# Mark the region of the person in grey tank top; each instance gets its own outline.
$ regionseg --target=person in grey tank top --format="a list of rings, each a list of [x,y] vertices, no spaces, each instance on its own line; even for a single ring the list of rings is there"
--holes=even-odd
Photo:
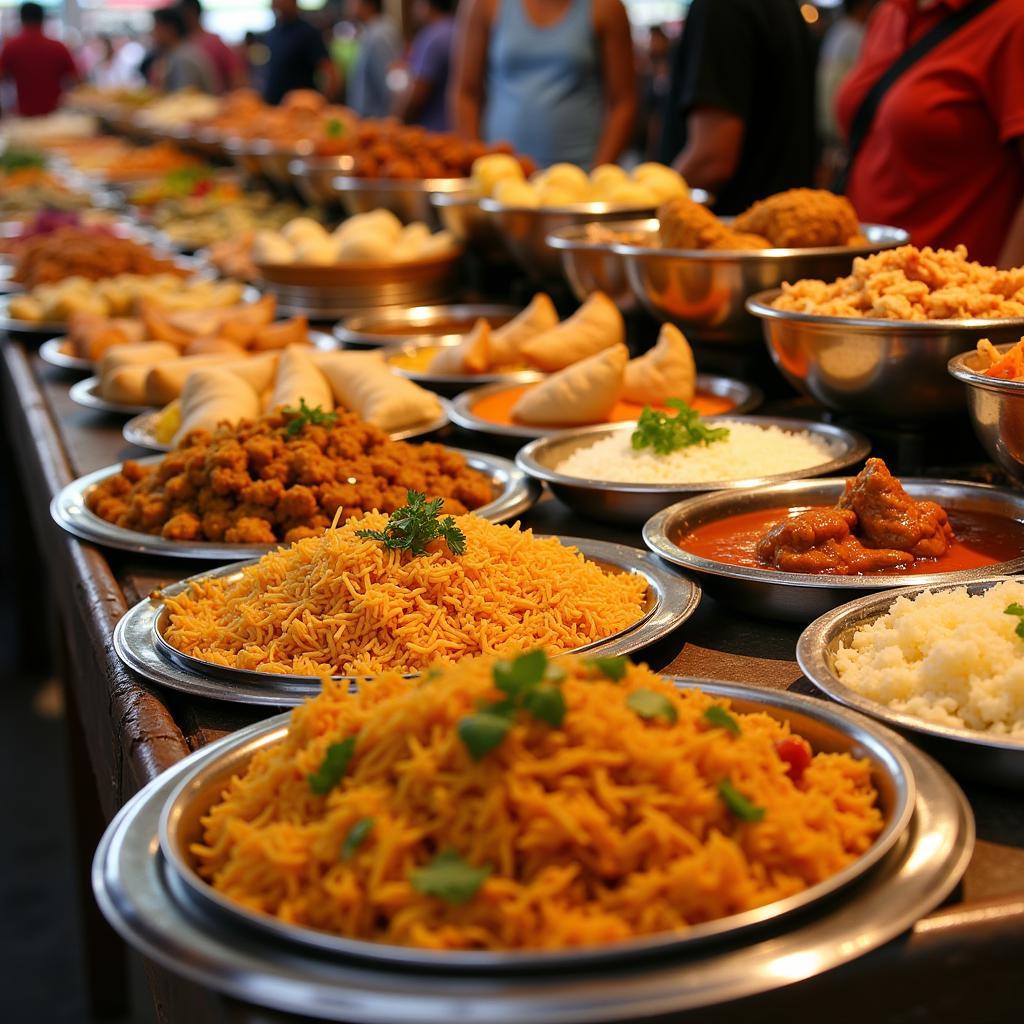
[[[564,161],[589,166],[616,161],[631,140],[636,112],[634,57],[629,23],[621,0],[464,0],[460,8],[455,49],[456,61],[451,101],[453,125],[462,137],[490,142],[506,141],[542,166]]]

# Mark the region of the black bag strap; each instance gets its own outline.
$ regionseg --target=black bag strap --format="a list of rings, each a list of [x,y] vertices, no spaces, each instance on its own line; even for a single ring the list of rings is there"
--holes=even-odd
[[[886,71],[868,92],[857,109],[852,120],[845,167],[840,177],[836,191],[844,193],[852,165],[869,132],[881,101],[895,82],[912,66],[974,18],[993,5],[998,0],[976,0],[941,21],[908,48]]]

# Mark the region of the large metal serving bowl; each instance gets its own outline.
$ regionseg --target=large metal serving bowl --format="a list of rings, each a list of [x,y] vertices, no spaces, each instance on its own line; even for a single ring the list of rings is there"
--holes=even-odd
[[[501,326],[521,311],[517,306],[497,304],[456,304],[452,305],[425,305],[396,309],[381,309],[355,313],[347,317],[334,327],[333,335],[345,348],[370,349],[397,347],[410,343],[419,344],[458,344],[473,327],[477,319],[484,318],[494,327]]]
[[[955,356],[976,346],[977,341],[987,337],[995,343],[1018,339],[1024,331],[1024,319],[903,321],[882,319],[834,317],[784,311],[771,307],[780,290],[775,289],[752,296],[746,306],[761,322],[772,359],[789,382],[831,410],[868,420],[897,424],[910,424],[958,412],[964,405],[963,391],[947,372],[948,362]]]
[[[255,140],[236,136],[224,136],[222,140],[223,151],[236,167],[250,177],[259,178],[263,176],[263,170],[260,157],[252,149]]]
[[[431,202],[431,194],[449,192],[464,193],[470,185],[469,179],[458,178],[402,179],[369,179],[340,174],[333,177],[331,185],[337,199],[350,216],[382,209],[391,210],[403,223],[422,222],[435,227],[440,223],[437,213]]]
[[[354,168],[354,158],[348,155],[326,156],[311,154],[291,159],[287,168],[291,183],[303,200],[313,206],[336,204],[340,198],[333,186],[333,182],[336,177],[347,174]]]
[[[461,191],[431,193],[429,199],[441,226],[448,231],[459,241],[472,250],[475,256],[491,265],[508,265],[512,260],[501,232],[493,219],[480,208],[480,197],[472,188]]]
[[[952,377],[966,385],[966,397],[969,414],[977,436],[988,454],[1018,485],[1024,485],[1024,382],[1003,380],[986,376],[978,371],[978,357],[976,351],[969,351],[954,357],[948,362],[948,371]],[[1002,353],[1012,347],[1012,343],[997,346]]]
[[[284,188],[291,184],[289,166],[292,160],[306,156],[313,152],[313,143],[307,140],[300,140],[290,145],[282,146],[280,143],[265,139],[251,140],[247,149],[248,154],[256,159],[261,172],[272,184]]]
[[[627,281],[640,304],[658,320],[674,323],[694,341],[705,343],[748,343],[759,338],[757,323],[744,306],[748,297],[763,290],[780,287],[783,282],[809,277],[829,280],[850,273],[853,259],[908,242],[907,232],[883,225],[861,224],[861,228],[868,240],[868,245],[735,251],[663,249],[659,246],[612,244],[611,250],[625,259]],[[659,222],[653,221],[649,229],[656,233]]]

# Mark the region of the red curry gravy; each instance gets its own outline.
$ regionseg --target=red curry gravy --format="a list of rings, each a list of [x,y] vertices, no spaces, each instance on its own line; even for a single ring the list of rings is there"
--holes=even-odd
[[[1024,524],[995,514],[978,511],[946,509],[956,538],[945,554],[937,558],[920,558],[908,565],[888,568],[859,575],[918,575],[976,569],[1015,559],[1024,554]],[[737,566],[764,569],[769,568],[757,558],[757,543],[770,527],[787,517],[793,517],[808,510],[809,505],[795,508],[776,507],[742,513],[700,525],[676,541],[681,549],[696,556]]]

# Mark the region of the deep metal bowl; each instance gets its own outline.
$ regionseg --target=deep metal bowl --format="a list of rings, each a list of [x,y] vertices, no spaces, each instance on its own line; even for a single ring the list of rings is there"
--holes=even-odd
[[[479,197],[475,191],[470,189],[457,192],[435,192],[430,194],[429,200],[442,227],[452,233],[455,238],[472,250],[473,254],[487,264],[503,266],[511,263],[511,257],[502,234],[491,217],[480,208]]]
[[[907,232],[882,225],[860,225],[870,244],[863,246],[773,249],[744,251],[674,250],[651,246],[612,244],[611,250],[625,258],[627,279],[639,303],[658,320],[674,323],[693,340],[703,343],[749,343],[759,338],[758,324],[744,306],[748,296],[805,277],[835,278],[850,273],[853,259],[908,242]],[[649,230],[657,231],[658,221],[650,221]]]
[[[457,304],[453,305],[431,305],[400,309],[385,309],[360,312],[347,317],[333,329],[334,337],[347,348],[372,349],[415,343],[453,344],[459,342],[479,318],[487,319],[493,326],[500,326],[521,311],[518,307],[498,304]],[[442,329],[450,325],[457,325],[458,330],[453,332]]]
[[[836,652],[849,641],[857,630],[887,613],[898,597],[914,598],[925,592],[954,588],[933,583],[884,593],[868,595],[827,613],[809,625],[802,634],[797,645],[797,659],[802,671],[816,686],[835,700],[883,722],[890,727],[904,733],[958,773],[1002,785],[1024,788],[1024,741],[979,731],[943,726],[897,711],[864,696],[842,682],[835,671]],[[973,596],[1014,577],[1002,576],[960,586]]]
[[[948,365],[953,356],[973,348],[985,336],[994,342],[1017,340],[1024,331],[1024,319],[903,321],[869,318],[832,317],[778,310],[771,305],[781,292],[775,289],[751,296],[746,308],[762,321],[763,332],[773,361],[786,378],[796,387],[831,410],[871,420],[897,424],[910,424],[961,411],[964,403],[963,389],[949,376]]]
[[[515,461],[519,468],[534,478],[547,484],[557,497],[582,515],[617,524],[640,525],[665,508],[686,498],[710,492],[732,491],[834,473],[861,462],[870,451],[870,442],[863,436],[838,427],[800,420],[725,414],[707,418],[707,422],[725,421],[777,427],[790,433],[811,433],[829,441],[837,448],[833,459],[805,469],[753,479],[692,483],[653,484],[587,479],[558,472],[556,467],[577,449],[587,447],[611,435],[629,435],[637,424],[630,422],[573,429],[535,440],[519,451]]]
[[[576,298],[581,302],[597,291],[604,292],[623,312],[630,313],[641,307],[627,277],[625,257],[611,249],[612,240],[598,240],[593,237],[594,230],[602,227],[620,234],[639,234],[645,237],[645,244],[651,244],[651,225],[657,225],[657,221],[643,219],[634,221],[616,221],[606,225],[593,222],[565,227],[550,233],[545,240],[547,245],[558,252],[564,274]]]
[[[988,454],[1017,484],[1024,485],[1024,381],[1008,381],[989,377],[977,371],[977,351],[970,351],[954,357],[948,362],[948,372],[957,380],[965,384],[968,411],[977,436]],[[1001,353],[1005,353],[1014,343],[998,346]]]
[[[250,140],[246,150],[247,155],[254,158],[262,174],[273,184],[280,187],[288,186],[291,182],[289,167],[292,160],[310,155],[313,151],[313,143],[307,140],[300,140],[289,146],[284,146],[267,139]]]
[[[260,178],[264,176],[263,167],[260,157],[253,150],[256,140],[244,137],[234,136],[222,136],[222,144],[224,153],[238,169],[253,178]]]
[[[462,335],[455,338],[431,338],[408,341],[396,346],[390,346],[385,357],[392,372],[446,397],[452,397],[470,388],[493,383],[528,383],[544,379],[545,373],[531,369],[509,370],[497,370],[481,373],[440,373],[425,369],[416,369],[400,366],[396,360],[404,356],[415,356],[425,349],[436,349],[458,345],[462,339]]]
[[[297,157],[289,161],[287,170],[292,184],[304,201],[313,206],[331,205],[339,202],[339,196],[333,186],[334,178],[352,171],[354,160],[350,155],[328,156],[312,155]]]
[[[972,582],[1003,574],[1024,572],[1024,555],[1013,560],[970,570],[913,575],[838,576],[783,572],[779,570],[738,566],[701,557],[679,548],[678,539],[696,527],[734,515],[769,508],[835,505],[845,486],[843,478],[804,480],[746,490],[713,493],[690,499],[663,510],[644,525],[643,536],[648,548],[700,579],[708,593],[747,614],[765,618],[806,623],[837,606],[870,592]],[[948,511],[979,511],[1015,521],[1024,520],[1024,497],[1012,491],[986,485],[944,480],[902,479],[905,490],[917,500],[934,499]]]
[[[406,179],[370,179],[339,174],[334,177],[331,184],[337,198],[350,216],[386,208],[396,215],[403,223],[423,222],[436,227],[440,221],[430,200],[433,193],[463,193],[470,185],[469,179],[460,178]]]

